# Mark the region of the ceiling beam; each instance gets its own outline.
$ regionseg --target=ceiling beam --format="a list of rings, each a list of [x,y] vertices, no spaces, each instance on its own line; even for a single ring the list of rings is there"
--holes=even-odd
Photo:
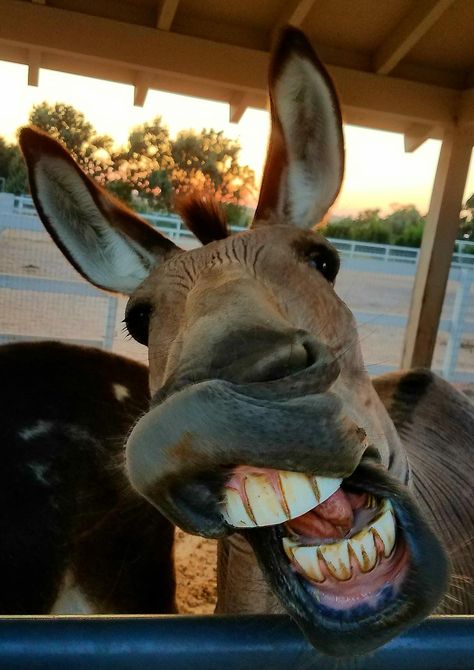
[[[248,95],[244,92],[238,91],[231,96],[229,104],[229,121],[232,123],[239,123],[248,106]]]
[[[277,21],[277,27],[280,27],[285,24],[290,24],[297,27],[300,27],[315,3],[315,0],[290,0],[287,4],[284,11]]]
[[[41,59],[41,52],[36,49],[30,49],[28,55],[28,71],[27,80],[28,86],[33,86],[37,87],[39,83],[39,74]]]
[[[169,31],[172,26],[180,0],[159,0],[157,7],[156,28],[160,30]]]
[[[428,139],[433,136],[433,130],[432,126],[418,123],[414,123],[408,127],[404,134],[404,148],[406,153],[411,153],[415,151]]]
[[[150,76],[146,73],[142,72],[138,72],[135,77],[134,90],[134,105],[138,107],[143,107],[145,103],[149,88],[150,80]]]
[[[315,3],[316,0],[287,0],[284,10],[277,20],[269,34],[269,43],[271,44],[276,38],[282,27],[288,24],[292,25],[296,27],[300,27]]]
[[[100,17],[12,0],[0,0],[0,58],[28,64],[28,49],[38,49],[42,54],[42,67],[136,85],[137,71],[149,75],[149,87],[229,102],[236,93],[241,92],[248,96],[248,106],[265,108],[269,53],[136,25],[127,25],[127,40],[123,40],[123,23]],[[403,133],[410,123],[420,123],[432,126],[436,137],[455,124],[459,111],[459,92],[449,88],[394,78],[338,66],[328,66],[340,95],[346,122]],[[466,107],[465,120],[474,120],[474,108]]]
[[[373,62],[373,69],[378,74],[386,75],[393,70],[396,66],[408,53],[455,0],[417,0],[414,4],[414,9],[404,16],[400,22],[393,30],[374,55]]]

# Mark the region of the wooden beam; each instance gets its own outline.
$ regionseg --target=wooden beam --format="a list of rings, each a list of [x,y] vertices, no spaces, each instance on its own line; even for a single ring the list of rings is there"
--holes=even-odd
[[[433,127],[425,124],[414,123],[408,127],[404,134],[404,144],[405,152],[410,153],[415,151],[428,139],[433,136]]]
[[[162,87],[166,81],[166,90],[203,97],[209,96],[229,103],[233,91],[247,91],[250,105],[265,108],[269,53],[260,50],[241,47],[131,24],[127,26],[127,40],[123,39],[123,23],[102,17],[92,17],[82,13],[10,0],[0,0],[0,57],[26,63],[27,50],[34,48],[42,52],[42,67],[136,85],[136,73],[142,71],[150,73],[150,87]],[[454,125],[459,113],[459,92],[451,88],[388,77],[344,67],[328,66],[341,98],[345,121],[402,133],[411,122],[432,125],[434,136],[442,136],[444,130]],[[474,107],[471,112],[474,121]]]
[[[46,0],[32,0],[30,1],[34,4],[44,5],[46,4]]]
[[[139,107],[143,107],[145,103],[149,88],[150,76],[146,73],[142,72],[138,72],[135,77],[134,92],[134,105]]]
[[[41,52],[36,49],[29,49],[28,56],[28,75],[27,82],[29,86],[38,86],[39,82],[39,74],[41,59]]]
[[[373,68],[376,73],[385,75],[392,71],[402,59],[434,24],[454,0],[417,0],[414,4],[414,9],[409,12],[391,32],[374,55],[373,62]]]
[[[290,24],[297,27],[300,27],[315,3],[315,0],[290,0],[286,3],[285,10],[279,18],[276,25],[279,27],[286,24]]]
[[[248,106],[248,95],[244,92],[235,92],[232,96],[229,103],[229,121],[232,123],[239,123]]]
[[[172,26],[180,0],[160,0],[157,5],[157,9],[156,28],[160,30],[169,31]]]
[[[459,129],[447,135],[443,141],[434,182],[429,211],[425,226],[412,296],[404,344],[401,368],[431,367],[437,334],[452,258],[453,249],[459,226],[459,217],[474,137]]]

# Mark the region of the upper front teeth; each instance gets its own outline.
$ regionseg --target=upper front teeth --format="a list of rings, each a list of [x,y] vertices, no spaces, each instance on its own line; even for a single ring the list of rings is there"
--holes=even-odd
[[[381,512],[371,524],[348,539],[324,545],[300,546],[297,542],[288,538],[283,538],[283,547],[289,559],[296,562],[306,576],[316,582],[322,582],[326,579],[322,568],[325,566],[330,575],[339,580],[346,580],[350,578],[352,573],[350,558],[352,554],[355,558],[361,572],[370,572],[375,566],[378,559],[378,553],[376,543],[376,536],[383,542],[383,556],[389,556],[395,545],[395,538],[396,532],[393,508],[389,500],[384,499],[381,508]]]
[[[328,499],[340,486],[342,479],[306,475],[301,473],[277,470],[260,470],[242,467],[236,469],[233,476],[224,488],[224,495],[222,513],[227,522],[234,527],[253,527],[279,524],[302,515]]]

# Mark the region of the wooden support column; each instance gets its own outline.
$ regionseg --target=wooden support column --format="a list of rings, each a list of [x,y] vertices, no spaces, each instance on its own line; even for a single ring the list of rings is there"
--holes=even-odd
[[[401,365],[402,368],[427,367],[431,366],[440,318],[452,257],[453,249],[459,226],[459,217],[466,180],[469,167],[473,140],[473,133],[457,129],[447,134],[443,140],[421,247],[419,261],[412,295]]]

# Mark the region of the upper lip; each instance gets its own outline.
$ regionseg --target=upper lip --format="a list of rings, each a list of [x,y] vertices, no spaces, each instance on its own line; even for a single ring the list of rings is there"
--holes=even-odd
[[[187,375],[174,374],[169,377],[163,385],[153,396],[151,400],[151,406],[156,406],[184,388],[200,382],[221,379],[232,383],[239,392],[255,398],[272,399],[295,398],[310,394],[318,394],[327,391],[339,373],[339,364],[335,359],[333,363],[322,375],[317,361],[310,366],[304,369],[274,380],[242,383],[237,379],[227,379],[224,375],[220,377],[216,372],[211,376],[185,374]]]

